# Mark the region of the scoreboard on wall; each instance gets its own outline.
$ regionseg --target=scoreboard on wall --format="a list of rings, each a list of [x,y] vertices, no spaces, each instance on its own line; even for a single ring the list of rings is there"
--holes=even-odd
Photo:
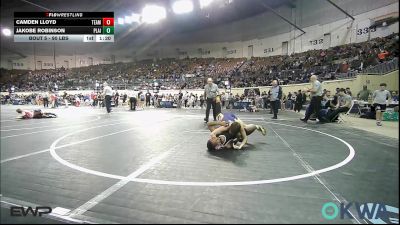
[[[114,12],[14,12],[14,42],[114,42]]]

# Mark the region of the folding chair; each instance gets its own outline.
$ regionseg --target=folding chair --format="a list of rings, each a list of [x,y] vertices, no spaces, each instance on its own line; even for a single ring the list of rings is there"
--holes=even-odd
[[[339,113],[338,118],[338,122],[336,123],[345,123],[346,121],[342,115],[343,113]],[[345,115],[349,115],[351,110],[352,110],[353,106],[354,106],[354,102],[356,101],[352,100],[351,106],[349,110],[345,113],[344,113]]]
[[[349,109],[349,110],[344,114],[349,115],[351,111],[355,105],[355,100],[352,100],[351,103],[351,105]]]
[[[345,114],[348,115],[353,114],[354,116],[357,115],[361,115],[362,113],[362,108],[358,101],[356,100],[352,100],[351,106],[349,111]]]

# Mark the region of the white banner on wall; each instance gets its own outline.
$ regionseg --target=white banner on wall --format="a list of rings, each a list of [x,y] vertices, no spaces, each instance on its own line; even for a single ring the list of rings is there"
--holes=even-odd
[[[357,42],[366,41],[368,40],[370,29],[371,24],[371,20],[369,19],[362,21],[357,24],[355,32],[356,32],[356,38]],[[371,30],[371,32],[374,32],[374,30]]]

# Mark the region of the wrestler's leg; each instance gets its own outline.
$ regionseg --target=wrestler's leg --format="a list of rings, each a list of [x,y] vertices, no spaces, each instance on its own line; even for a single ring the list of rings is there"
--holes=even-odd
[[[244,127],[247,135],[253,134],[252,133],[256,130],[257,130],[262,133],[262,135],[266,136],[266,130],[263,126],[252,124],[248,124]]]

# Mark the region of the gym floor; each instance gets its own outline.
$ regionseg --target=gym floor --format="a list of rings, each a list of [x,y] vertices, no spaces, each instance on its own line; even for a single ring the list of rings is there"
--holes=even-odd
[[[43,110],[58,114],[58,118],[35,120],[15,120],[17,106],[1,106],[1,223],[8,223],[172,223],[372,223],[365,219],[360,219],[355,209],[350,207],[350,218],[328,220],[323,217],[321,211],[324,203],[380,203],[399,208],[399,140],[349,127],[343,124],[328,124],[318,125],[312,122],[305,124],[299,120],[300,115],[292,112],[281,112],[278,120],[270,120],[271,116],[265,112],[255,113],[234,113],[246,123],[252,123],[265,126],[268,132],[264,137],[257,131],[249,137],[249,143],[244,150],[207,151],[206,144],[209,134],[203,119],[205,110],[167,109],[148,109],[133,112],[121,107],[106,115],[104,109],[85,107],[74,107]],[[51,206],[54,212],[41,217],[11,217],[9,208],[16,205],[29,206]]]

